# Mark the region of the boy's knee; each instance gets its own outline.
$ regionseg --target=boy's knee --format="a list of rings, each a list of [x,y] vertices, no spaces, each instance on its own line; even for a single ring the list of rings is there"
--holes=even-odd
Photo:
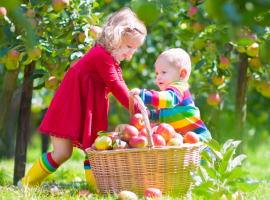
[[[70,157],[71,159],[72,153],[72,151],[56,151],[58,152],[53,152],[53,155],[52,156],[55,162],[60,165],[61,164],[68,160]]]

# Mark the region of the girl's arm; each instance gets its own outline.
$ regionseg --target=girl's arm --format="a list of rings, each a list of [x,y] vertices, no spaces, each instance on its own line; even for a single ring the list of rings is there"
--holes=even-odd
[[[116,71],[116,68],[115,63],[113,59],[110,55],[105,52],[102,52],[97,55],[94,62],[96,67],[97,67],[98,72],[109,89],[110,91],[121,104],[128,110],[129,110],[129,90],[122,77],[121,70],[119,67],[119,72]],[[134,102],[135,113],[140,112],[137,102]]]
[[[141,90],[141,94],[140,95],[142,99],[145,104],[151,105],[155,107],[162,108],[171,108],[177,106],[182,103],[184,95],[184,92],[177,88],[169,87],[165,90],[167,91],[160,91],[160,92],[152,90],[150,91],[145,89]]]

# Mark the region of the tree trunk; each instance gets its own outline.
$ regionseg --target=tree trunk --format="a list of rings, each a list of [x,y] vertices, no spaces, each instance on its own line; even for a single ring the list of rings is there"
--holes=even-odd
[[[244,54],[240,54],[240,61],[238,64],[238,75],[236,89],[236,97],[235,124],[235,135],[237,140],[242,140],[242,144],[239,145],[238,149],[238,153],[240,154],[244,152],[246,148],[245,133],[246,112],[246,90],[247,84],[246,86],[247,73],[248,61]]]
[[[18,130],[17,134],[16,143],[15,157],[14,170],[14,175],[13,184],[16,185],[19,179],[21,179],[25,174],[25,167],[27,148],[27,139],[29,128],[30,123],[31,105],[32,93],[33,85],[33,81],[29,81],[30,76],[32,75],[35,69],[35,62],[33,61],[32,63],[26,66],[25,67],[24,73],[24,77],[22,89],[21,102],[19,112]]]
[[[3,90],[0,99],[0,139],[3,135],[4,129],[6,120],[8,115],[8,113],[12,99],[12,97],[15,85],[17,78],[18,72],[20,71],[20,67],[15,70],[7,70],[5,76],[3,87]]]

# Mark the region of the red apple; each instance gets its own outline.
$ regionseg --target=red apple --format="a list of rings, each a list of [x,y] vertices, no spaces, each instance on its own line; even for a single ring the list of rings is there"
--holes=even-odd
[[[130,148],[142,148],[147,146],[148,142],[147,138],[144,136],[135,136],[131,137],[131,138],[129,142]]]
[[[198,134],[197,134],[194,132],[187,132],[184,137],[183,139],[184,143],[190,143],[192,144],[200,142],[200,138],[199,138]]]
[[[102,29],[100,27],[96,26],[92,26],[89,31],[89,35],[93,37],[93,39],[95,39],[99,37],[102,33]]]
[[[165,140],[161,135],[157,134],[153,134],[152,136],[154,145],[157,147],[166,146],[166,141]]]
[[[139,132],[139,136],[143,136],[147,137],[147,132],[146,128],[142,128]],[[151,131],[151,135],[152,135],[154,131],[152,129]]]
[[[98,136],[100,137],[96,138],[95,143],[96,148],[99,150],[107,150],[111,147],[112,143],[112,141],[110,137],[106,136]]]
[[[26,15],[30,18],[34,18],[36,14],[36,12],[34,10],[30,9],[26,12]]]
[[[253,45],[248,46],[247,51],[246,49],[246,54],[252,57],[255,57],[259,52],[259,45],[256,43],[251,44]]]
[[[117,133],[122,134],[125,127],[129,125],[130,124],[120,124],[115,127],[115,132],[119,132]]]
[[[53,0],[52,3],[53,10],[59,12],[61,11],[69,5],[69,0]]]
[[[160,135],[164,138],[166,142],[174,136],[175,132],[174,128],[172,128],[174,127],[166,123],[162,123],[158,126],[157,131],[156,133]]]
[[[193,7],[191,7],[188,12],[188,15],[191,19],[196,20],[196,16],[199,10],[199,8],[195,6]]]
[[[19,61],[19,58],[20,54],[17,50],[13,49],[14,50],[10,50],[8,53],[8,59],[11,61]]]
[[[220,65],[219,63],[218,68],[223,69],[228,69],[230,64],[230,60],[226,57],[225,56],[221,56],[219,59],[220,61]]]
[[[95,145],[95,143],[93,143],[91,147],[92,150],[97,150],[97,149]]]
[[[156,134],[157,132],[158,125],[153,127],[152,128],[153,134]]]
[[[134,126],[139,130],[145,127],[145,123],[144,123],[142,114],[138,113],[134,114],[130,119],[130,125]]]
[[[78,193],[79,196],[83,196],[87,197],[91,195],[92,193],[90,191],[86,190],[80,190]]]
[[[118,138],[118,132],[112,131],[110,132],[109,133],[113,136],[108,136],[111,138],[112,142],[116,141],[114,140]]]
[[[166,146],[179,146],[183,144],[183,140],[176,138],[172,138],[167,142]]]
[[[117,146],[116,142],[113,146],[113,148],[114,150],[119,149],[125,149],[129,148],[129,145],[124,141],[119,141],[121,142],[120,146]]]
[[[217,105],[218,105],[221,99],[219,95],[219,94],[218,94],[213,93],[209,94],[207,98],[207,103],[210,105],[214,105],[212,106]]]
[[[158,198],[162,198],[162,193],[159,189],[155,188],[148,188],[144,193],[144,197],[145,199],[152,198],[156,199]]]
[[[81,32],[78,36],[78,38],[79,42],[83,43],[85,39],[86,38],[85,33]]]
[[[198,22],[194,22],[193,25],[193,30],[197,32],[200,32],[204,30],[204,26],[202,25]]]
[[[0,7],[0,19],[1,19],[5,18],[3,17],[6,16],[7,12],[6,8],[4,7]]]
[[[222,85],[225,81],[225,77],[224,76],[218,77],[218,75],[214,74],[212,78],[212,82],[217,86],[218,86]]]
[[[179,133],[175,133],[173,137],[173,138],[177,138],[181,140],[182,140],[183,143],[183,136]]]
[[[31,24],[33,29],[37,26],[37,24],[36,20],[32,18],[28,18],[28,20]]]
[[[118,199],[121,200],[138,200],[138,198],[135,193],[128,191],[121,191],[118,195]]]
[[[123,131],[124,136],[124,140],[127,142],[129,142],[131,138],[131,137],[136,136],[138,136],[139,132],[137,128],[131,125],[129,125],[125,127]]]

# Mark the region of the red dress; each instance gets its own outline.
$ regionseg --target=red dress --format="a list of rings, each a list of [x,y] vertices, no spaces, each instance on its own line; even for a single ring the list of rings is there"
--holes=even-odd
[[[129,91],[122,77],[121,68],[117,65],[109,52],[104,49],[100,44],[89,51],[72,67],[68,71],[56,92],[38,130],[43,133],[62,138],[74,140],[74,146],[78,147],[84,150],[93,144],[97,136],[97,132],[108,129],[108,114],[109,102],[108,95],[110,91],[122,105],[128,109],[129,109]],[[135,104],[135,108],[136,112],[139,112],[138,104]]]

